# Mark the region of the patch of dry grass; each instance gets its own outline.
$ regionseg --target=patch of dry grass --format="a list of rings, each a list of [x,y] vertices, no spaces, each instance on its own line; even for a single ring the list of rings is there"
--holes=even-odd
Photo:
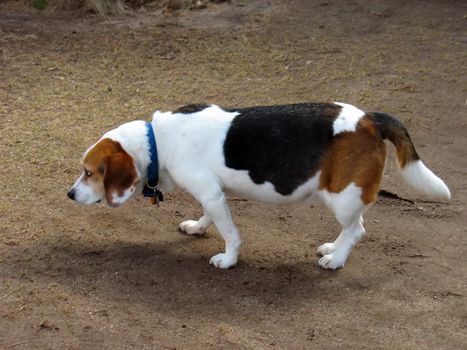
[[[91,11],[103,16],[110,16],[126,14],[130,14],[133,8],[147,7],[151,9],[159,8],[166,9],[170,11],[177,11],[183,9],[202,9],[207,7],[209,3],[218,2],[224,2],[229,0],[151,0],[147,1],[143,0],[51,0],[48,2],[50,6],[56,9],[75,10],[82,10],[86,12]]]

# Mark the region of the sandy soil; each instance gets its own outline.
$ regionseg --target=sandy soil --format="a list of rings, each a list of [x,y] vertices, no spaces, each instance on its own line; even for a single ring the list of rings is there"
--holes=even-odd
[[[261,0],[212,5],[203,10],[169,15],[140,11],[134,17],[102,19],[74,14],[36,13],[10,1],[0,5],[0,349],[467,349],[467,223],[466,98],[467,7],[464,1],[415,1]],[[207,265],[209,258],[224,246],[214,227],[201,239],[177,233],[178,222],[200,216],[200,206],[184,193],[169,194],[159,210],[136,198],[117,210],[103,206],[81,207],[66,198],[66,191],[81,170],[78,163],[82,151],[108,129],[126,121],[145,118],[156,109],[170,110],[186,103],[207,102],[233,106],[336,100],[350,102],[367,110],[382,111],[398,116],[407,125],[423,159],[453,190],[451,203],[435,203],[408,189],[397,172],[392,151],[389,157],[382,187],[404,199],[381,198],[366,215],[367,234],[341,271],[323,271],[317,267],[316,247],[336,237],[339,226],[324,207],[273,207],[232,198],[230,204],[244,242],[238,267],[223,272]]]

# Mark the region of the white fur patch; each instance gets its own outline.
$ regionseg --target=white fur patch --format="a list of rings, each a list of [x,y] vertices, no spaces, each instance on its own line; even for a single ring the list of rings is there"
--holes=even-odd
[[[272,183],[268,182],[261,184],[257,184],[252,181],[247,171],[243,170],[234,170],[230,168],[224,168],[220,173],[222,179],[225,185],[226,191],[232,194],[246,198],[263,202],[276,204],[299,203],[315,203],[317,194],[316,193],[319,186],[320,171],[307,181],[298,187],[289,195],[283,195],[277,192]]]
[[[333,134],[334,136],[340,133],[345,132],[355,132],[357,125],[359,121],[366,113],[352,105],[338,102],[333,102],[343,108],[340,113],[335,120],[333,124]]]
[[[119,205],[122,204],[131,197],[135,190],[135,189],[133,186],[125,190],[122,196],[120,196],[115,192],[112,193],[112,202]]]
[[[427,168],[421,160],[418,160],[408,164],[402,169],[401,168],[401,173],[404,179],[408,184],[422,193],[435,197],[449,200],[451,196],[450,192],[448,188],[444,182],[429,169]]]

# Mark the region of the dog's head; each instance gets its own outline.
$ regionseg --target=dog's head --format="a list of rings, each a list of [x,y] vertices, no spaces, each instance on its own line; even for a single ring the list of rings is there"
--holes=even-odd
[[[83,172],[72,187],[68,193],[68,197],[84,205],[98,203],[105,198],[109,206],[113,207],[117,207],[130,198],[135,192],[136,186],[140,179],[138,170],[134,160],[122,147],[120,143],[109,138],[103,138],[86,151],[81,161],[83,168]]]

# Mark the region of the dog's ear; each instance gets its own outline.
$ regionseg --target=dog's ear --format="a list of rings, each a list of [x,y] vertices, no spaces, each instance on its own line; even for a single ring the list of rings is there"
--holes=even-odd
[[[105,193],[107,202],[111,207],[117,207],[122,204],[134,194],[136,184],[139,180],[138,172],[135,165],[134,159],[125,152],[118,152],[104,158],[104,162],[100,170],[103,168]]]

